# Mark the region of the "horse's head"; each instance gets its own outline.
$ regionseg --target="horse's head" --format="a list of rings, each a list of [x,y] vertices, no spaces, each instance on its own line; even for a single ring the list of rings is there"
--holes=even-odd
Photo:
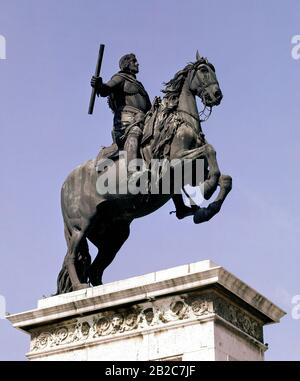
[[[192,70],[190,70],[188,75],[189,85],[190,90],[196,95],[200,97],[202,101],[205,106],[212,107],[220,104],[223,97],[216,75],[214,66],[205,58],[200,56],[197,50],[196,61],[193,65]]]

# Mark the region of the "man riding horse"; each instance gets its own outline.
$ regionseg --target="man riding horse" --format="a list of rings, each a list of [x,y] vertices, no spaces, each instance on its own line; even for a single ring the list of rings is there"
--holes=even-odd
[[[203,135],[196,101],[196,97],[200,98],[205,107],[211,108],[221,103],[222,95],[214,67],[208,60],[196,53],[196,61],[188,64],[174,75],[172,79],[165,84],[164,96],[152,119],[150,110],[145,121],[144,135],[140,150],[138,146],[143,128],[143,117],[150,107],[149,97],[141,84],[134,78],[138,70],[138,63],[133,55],[121,58],[121,70],[107,84],[103,84],[101,78],[92,78],[91,84],[97,89],[99,95],[108,96],[115,115],[114,122],[114,138],[120,149],[126,148],[130,158],[138,157],[138,151],[146,161],[159,158],[171,162],[175,161],[181,163],[187,159],[196,165],[191,174],[195,174],[199,163],[205,161],[208,170],[203,180],[185,179],[179,183],[180,187],[186,185],[201,186],[204,199],[209,200],[218,188],[217,196],[206,206],[198,208],[193,214],[193,223],[199,224],[210,220],[219,212],[232,186],[232,178],[222,173],[219,168],[214,147],[207,142]],[[110,166],[103,172],[96,171],[98,158],[87,161],[76,167],[68,176],[62,185],[61,194],[61,203],[67,250],[57,281],[57,294],[64,293],[102,284],[103,273],[113,260],[130,234],[130,226],[133,221],[156,211],[172,198],[172,192],[157,194],[149,192],[146,197],[142,194],[99,193],[97,186],[99,181],[116,180],[120,182],[127,181],[127,173],[115,178],[116,168],[120,170],[124,160],[121,156],[114,159],[115,166]],[[99,250],[93,261],[89,252],[89,241]],[[182,204],[182,196],[178,195]]]
[[[112,134],[113,140],[117,145],[120,150],[125,150],[127,154],[127,160],[128,164],[138,157],[139,147],[143,132],[144,122],[146,113],[151,109],[151,103],[147,92],[141,82],[136,79],[136,75],[139,71],[139,64],[135,55],[131,53],[123,56],[119,62],[120,71],[114,75],[108,83],[103,83],[102,78],[93,76],[91,80],[91,86],[96,89],[97,95],[103,97],[108,97],[108,103],[114,114],[114,122]],[[179,220],[195,213],[195,207],[187,207],[184,203],[181,194],[174,194],[172,198],[176,208],[176,215]],[[129,181],[135,181],[135,174],[137,173],[128,167],[128,175]]]

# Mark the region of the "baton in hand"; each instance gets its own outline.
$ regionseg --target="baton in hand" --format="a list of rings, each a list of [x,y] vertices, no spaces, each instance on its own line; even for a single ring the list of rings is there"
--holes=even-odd
[[[95,77],[99,77],[101,68],[102,61],[104,50],[105,45],[103,44],[101,44],[99,50],[98,58],[95,73]],[[88,114],[93,114],[94,105],[96,96],[96,89],[94,88],[93,87],[92,91],[89,105]]]

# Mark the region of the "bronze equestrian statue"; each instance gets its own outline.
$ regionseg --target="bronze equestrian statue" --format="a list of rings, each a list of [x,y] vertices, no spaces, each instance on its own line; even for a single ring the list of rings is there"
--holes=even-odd
[[[65,234],[68,249],[57,282],[58,294],[102,284],[102,275],[129,236],[131,222],[136,218],[142,217],[157,210],[173,197],[176,207],[182,203],[181,195],[171,193],[165,194],[130,194],[100,194],[97,185],[104,177],[109,178],[115,174],[111,166],[99,172],[97,168],[98,159],[113,158],[119,174],[117,178],[118,183],[130,182],[135,173],[122,172],[123,158],[115,154],[114,150],[125,150],[130,158],[141,157],[150,167],[146,170],[151,172],[151,159],[158,159],[172,162],[190,160],[197,164],[199,158],[205,162],[205,176],[202,184],[189,184],[201,186],[204,198],[209,200],[219,185],[217,198],[206,207],[187,208],[183,212],[183,216],[193,213],[194,224],[207,221],[220,211],[222,205],[232,186],[232,177],[220,173],[214,148],[206,140],[201,128],[201,123],[196,102],[196,96],[200,97],[204,105],[209,108],[220,104],[222,97],[214,66],[197,53],[196,61],[187,65],[174,76],[165,86],[163,99],[156,98],[151,107],[148,95],[143,86],[134,78],[138,70],[138,64],[134,55],[124,56],[120,63],[120,71],[105,85],[100,78],[93,77],[91,83],[100,96],[109,96],[109,103],[114,112],[114,127],[113,131],[114,149],[103,150],[97,159],[90,160],[77,167],[68,177],[62,187],[61,200]],[[98,254],[91,264],[87,240],[93,243],[98,249]],[[187,183],[181,183],[182,188]]]
[[[104,84],[101,77],[97,77],[93,76],[91,80],[91,86],[96,89],[97,96],[108,97],[108,103],[114,114],[114,119],[112,135],[113,141],[117,146],[118,150],[125,150],[127,154],[127,162],[129,163],[138,157],[139,146],[143,135],[144,120],[147,112],[151,109],[151,105],[149,97],[142,83],[137,80],[136,76],[139,71],[139,64],[135,55],[132,53],[122,56],[119,62],[120,71],[113,76],[110,81]],[[181,194],[173,194],[172,199],[175,205],[177,218],[181,219],[187,216],[192,215],[197,208],[194,206],[189,208],[185,205]],[[128,173],[129,181],[136,182],[135,171],[128,169]]]

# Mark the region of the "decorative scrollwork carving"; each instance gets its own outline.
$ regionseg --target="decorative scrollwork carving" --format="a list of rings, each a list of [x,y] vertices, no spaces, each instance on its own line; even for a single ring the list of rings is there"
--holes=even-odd
[[[127,309],[123,308],[112,310],[107,310],[93,315],[89,317],[84,317],[65,322],[63,326],[53,327],[44,327],[45,331],[37,330],[32,332],[31,351],[41,351],[51,347],[64,345],[89,340],[95,340],[106,336],[146,329],[186,319],[194,320],[209,316],[213,317],[217,315],[259,341],[263,342],[262,327],[262,323],[257,320],[252,316],[237,306],[229,302],[223,297],[213,292],[191,292],[193,293],[153,301],[131,307]]]

